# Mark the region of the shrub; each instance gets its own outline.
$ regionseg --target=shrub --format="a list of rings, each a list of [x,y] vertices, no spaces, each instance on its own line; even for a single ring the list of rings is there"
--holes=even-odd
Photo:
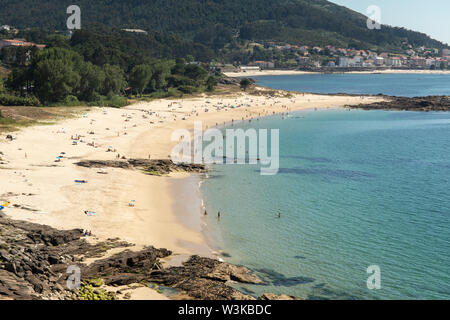
[[[72,95],[67,95],[63,101],[63,104],[66,106],[76,106],[80,105],[80,103],[77,97]]]
[[[40,102],[37,98],[33,96],[25,97],[20,97],[8,94],[0,94],[0,105],[7,106],[39,106]]]
[[[183,94],[184,93],[180,91],[175,88],[169,88],[167,94],[168,97],[181,97]]]

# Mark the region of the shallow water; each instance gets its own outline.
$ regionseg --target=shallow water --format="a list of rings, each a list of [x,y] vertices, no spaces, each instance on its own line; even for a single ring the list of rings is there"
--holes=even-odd
[[[280,172],[273,176],[261,176],[257,165],[217,165],[201,187],[208,213],[222,212],[220,223],[213,213],[207,217],[208,229],[214,241],[226,254],[225,260],[250,267],[268,282],[268,286],[240,286],[242,290],[254,295],[266,292],[285,293],[308,298],[329,299],[450,299],[450,291],[450,117],[450,113],[435,113],[327,110],[298,112],[283,120],[279,116],[266,118],[251,122],[252,128],[280,128]],[[369,290],[365,284],[368,277],[366,270],[369,265],[378,265],[381,269],[381,290]],[[281,220],[275,216],[281,211]],[[249,123],[237,125],[245,128]]]

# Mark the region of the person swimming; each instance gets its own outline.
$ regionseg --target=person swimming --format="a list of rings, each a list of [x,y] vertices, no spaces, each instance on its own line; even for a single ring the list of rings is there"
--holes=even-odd
[[[218,212],[218,216],[217,214],[218,220],[220,220],[221,216],[221,214],[219,210]]]

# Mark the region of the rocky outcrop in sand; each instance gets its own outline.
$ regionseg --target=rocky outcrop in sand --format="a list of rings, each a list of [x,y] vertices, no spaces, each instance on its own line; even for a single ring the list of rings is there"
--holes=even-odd
[[[65,299],[73,297],[71,291],[64,289],[67,266],[72,265],[77,265],[82,262],[85,257],[101,257],[109,248],[126,247],[130,244],[113,239],[93,245],[89,244],[82,236],[82,230],[77,230],[60,231],[47,226],[21,221],[16,221],[0,216],[0,297],[5,297],[17,299]]]
[[[206,166],[199,164],[194,164],[182,163],[176,164],[170,160],[130,159],[126,160],[88,160],[80,161],[74,164],[82,167],[93,168],[103,168],[110,167],[114,168],[131,169],[136,168],[140,169],[149,174],[154,175],[163,175],[168,174],[174,172],[192,172],[202,173],[206,171]]]
[[[248,295],[243,294],[227,285],[232,281],[243,283],[264,284],[260,278],[253,274],[245,267],[240,267],[208,258],[201,257],[194,255],[180,267],[173,267],[152,272],[150,278],[152,282],[163,284],[186,292],[188,295],[197,299],[210,300],[219,299],[246,300],[248,299],[253,300],[254,298]]]

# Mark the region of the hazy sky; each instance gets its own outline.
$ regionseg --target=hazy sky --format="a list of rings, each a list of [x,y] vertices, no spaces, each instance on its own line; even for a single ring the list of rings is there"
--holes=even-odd
[[[433,38],[450,44],[450,0],[360,0],[329,0],[329,1],[342,5],[359,12],[367,16],[367,8],[372,5],[378,5],[381,9],[381,23],[389,25],[403,27],[428,34]]]

